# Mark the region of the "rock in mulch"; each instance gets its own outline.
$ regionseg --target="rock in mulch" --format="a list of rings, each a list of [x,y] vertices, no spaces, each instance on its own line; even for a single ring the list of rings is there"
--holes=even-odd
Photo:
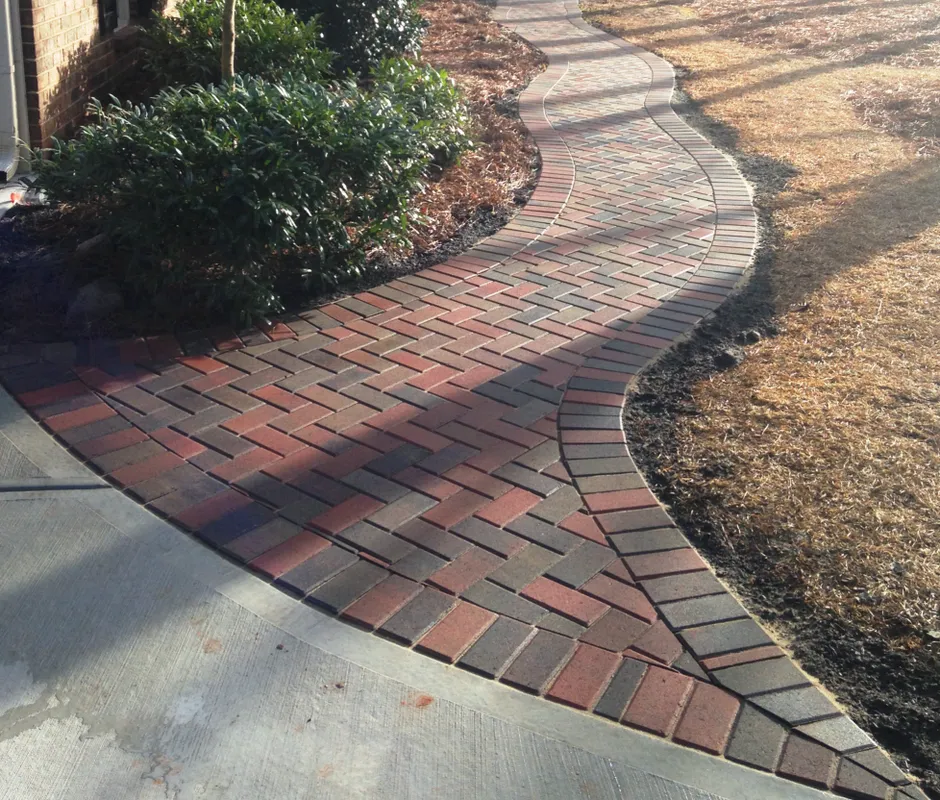
[[[735,337],[735,341],[740,344],[754,344],[762,340],[762,335],[757,329],[748,329],[743,331],[742,331]]]
[[[739,365],[744,361],[745,357],[744,351],[737,347],[726,347],[718,352],[714,357],[715,366],[721,369],[728,369]]]
[[[69,304],[66,317],[66,325],[70,327],[82,327],[87,330],[113,313],[121,309],[124,304],[123,296],[117,284],[107,279],[99,279],[81,287]]]
[[[76,247],[75,252],[76,256],[83,259],[92,257],[103,252],[109,243],[109,237],[105,234],[99,234],[83,241]]]

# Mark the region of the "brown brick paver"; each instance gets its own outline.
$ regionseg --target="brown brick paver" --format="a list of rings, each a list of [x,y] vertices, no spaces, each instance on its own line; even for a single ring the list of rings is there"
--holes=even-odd
[[[585,24],[573,0],[500,0],[495,17],[549,55],[549,66],[520,97],[520,113],[543,157],[539,183],[526,207],[500,232],[445,263],[285,320],[266,330],[215,330],[118,342],[94,340],[64,346],[0,348],[0,380],[46,427],[123,489],[257,573],[378,634],[523,689],[630,725],[805,782],[868,796],[896,796],[876,773],[875,745],[860,730],[847,745],[831,733],[840,712],[810,683],[789,678],[748,699],[718,685],[722,669],[767,670],[754,665],[782,655],[760,631],[745,627],[724,589],[646,486],[628,452],[620,414],[625,394],[643,368],[722,303],[750,266],[758,230],[749,190],[734,165],[671,110],[673,71],[665,61]],[[764,728],[780,733],[772,748],[764,747]]]

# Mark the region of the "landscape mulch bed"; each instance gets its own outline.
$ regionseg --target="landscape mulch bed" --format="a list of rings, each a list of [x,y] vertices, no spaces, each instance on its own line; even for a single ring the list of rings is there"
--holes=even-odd
[[[655,488],[710,559],[816,676],[935,794],[940,792],[940,381],[940,259],[940,159],[931,157],[935,102],[937,2],[768,3],[698,0],[694,3],[583,0],[587,18],[677,64],[683,88],[694,101],[683,110],[720,145],[733,152],[756,189],[766,239],[752,285],[707,327],[645,375],[625,417],[633,451]],[[729,347],[744,363],[724,370]]]
[[[369,268],[360,279],[305,299],[301,308],[314,306],[430,266],[465,250],[500,229],[525,202],[537,183],[538,152],[517,115],[518,94],[546,64],[545,56],[491,20],[488,6],[476,0],[428,0],[420,9],[430,23],[420,57],[435,67],[446,69],[465,94],[471,106],[476,144],[456,165],[433,177],[414,203],[424,218],[413,228],[411,249],[371,253]],[[146,309],[130,306],[100,322],[92,331],[67,329],[64,324],[68,303],[83,284],[118,272],[123,255],[101,247],[83,259],[75,254],[75,247],[100,230],[92,208],[16,208],[0,221],[0,341],[54,341],[80,334],[113,337],[161,332],[167,322],[147,315]],[[191,320],[191,327],[205,327],[219,320]],[[140,81],[130,81],[127,91],[140,94]]]
[[[497,209],[521,205],[533,188],[533,171],[537,162],[537,152],[516,112],[517,95],[547,63],[545,57],[519,37],[503,29],[492,20],[487,6],[475,0],[430,0],[421,6],[421,12],[430,22],[430,28],[422,49],[422,57],[436,68],[445,70],[458,84],[470,103],[475,123],[476,148],[463,156],[459,164],[450,169],[418,198],[418,204],[430,220],[418,228],[414,241],[419,249],[428,250],[451,236],[480,209]]]

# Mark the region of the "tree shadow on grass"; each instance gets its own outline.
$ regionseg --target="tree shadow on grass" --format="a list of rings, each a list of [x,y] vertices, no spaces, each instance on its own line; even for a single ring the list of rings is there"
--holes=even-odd
[[[858,5],[833,6],[829,0],[814,0],[810,2],[801,2],[790,4],[771,3],[745,9],[751,18],[747,21],[753,23],[748,30],[752,32],[781,23],[781,12],[790,20],[795,22],[838,14],[844,16],[860,9]],[[705,18],[701,17],[658,25],[632,27],[624,33],[635,36],[667,32],[673,32],[705,26],[712,26],[740,18],[746,11],[734,11]],[[865,4],[865,10],[925,5],[925,0],[886,0],[876,4]],[[585,20],[591,23],[613,13],[607,9],[583,10],[582,15]],[[719,37],[701,35],[672,40],[670,44],[686,44]],[[631,5],[630,10],[635,11],[664,4]],[[813,8],[821,5],[826,7],[807,13],[790,10]],[[884,31],[869,33],[870,37],[882,36]],[[766,11],[774,12],[770,15],[761,15]]]

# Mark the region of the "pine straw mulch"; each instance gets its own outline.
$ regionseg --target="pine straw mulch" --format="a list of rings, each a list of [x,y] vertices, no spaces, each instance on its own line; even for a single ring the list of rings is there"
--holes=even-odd
[[[870,83],[850,92],[849,98],[864,121],[870,125],[913,142],[920,156],[940,156],[940,84],[935,77],[924,80],[918,81],[909,79],[897,84]]]
[[[437,69],[445,69],[462,90],[470,103],[477,146],[427,188],[415,201],[427,219],[414,231],[413,243],[418,249],[427,250],[450,237],[480,209],[488,210],[511,207],[530,184],[537,164],[537,150],[514,111],[515,96],[547,63],[543,55],[520,38],[498,26],[490,17],[489,8],[476,0],[426,0],[420,11],[431,23],[422,47],[422,58]]]
[[[886,83],[882,81],[858,86],[850,94],[854,106],[868,124],[914,142],[920,155],[937,155],[940,151],[940,87],[930,69],[940,67],[940,0],[832,0],[768,4],[765,0],[696,0],[693,7],[705,23],[725,36],[753,45],[769,47],[776,52],[790,53],[861,65],[878,63],[913,71],[907,79]]]
[[[940,1],[932,0],[818,0],[775,3],[764,0],[697,0],[692,5],[702,20],[725,36],[752,45],[772,47],[776,51],[860,63],[879,61],[896,66],[916,68],[940,65]]]
[[[735,129],[740,151],[794,167],[796,174],[779,194],[765,201],[779,236],[769,282],[781,334],[748,348],[745,363],[695,387],[696,413],[675,419],[677,448],[660,456],[678,497],[704,501],[728,548],[771,555],[776,574],[811,606],[900,651],[940,649],[940,474],[940,186],[940,159],[918,157],[917,147],[865,123],[855,110],[851,92],[867,85],[929,84],[937,68],[835,61],[830,47],[818,58],[792,52],[786,33],[774,48],[727,36],[713,24],[724,0],[699,0],[694,7],[644,0],[582,0],[588,18],[685,68],[684,89],[711,116]],[[897,9],[898,22],[937,3],[857,3],[859,15],[842,3],[841,25],[871,30],[877,7]],[[801,14],[809,31],[832,5],[767,4],[761,13],[786,13],[795,31]],[[755,2],[736,0],[732,8],[758,8]]]

